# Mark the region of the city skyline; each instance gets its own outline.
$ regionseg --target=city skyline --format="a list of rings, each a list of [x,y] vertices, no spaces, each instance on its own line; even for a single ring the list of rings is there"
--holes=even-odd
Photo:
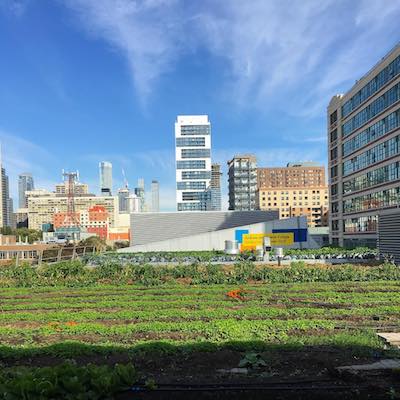
[[[17,175],[25,171],[32,172],[37,187],[49,188],[58,181],[61,168],[80,171],[91,188],[98,188],[97,162],[109,159],[117,172],[124,168],[130,181],[142,175],[148,183],[155,177],[160,181],[161,210],[175,210],[173,122],[177,114],[208,114],[213,124],[213,160],[223,166],[222,190],[223,208],[227,207],[226,161],[238,153],[255,153],[260,166],[284,166],[286,162],[311,160],[326,165],[326,106],[333,93],[345,92],[400,40],[396,24],[400,15],[399,8],[387,6],[383,13],[378,1],[355,1],[352,5],[314,2],[291,6],[287,14],[273,2],[234,3],[230,9],[223,3],[214,8],[210,0],[183,7],[181,2],[143,2],[134,10],[128,0],[122,0],[105,15],[102,11],[107,2],[87,0],[44,2],[11,1],[0,3],[0,47],[8,58],[0,66],[1,97],[0,139],[4,146],[4,164],[10,179],[10,188],[15,206],[18,202]],[[114,191],[123,186],[122,174],[114,173]],[[146,21],[145,26],[137,25],[140,20]],[[166,15],[159,23],[161,13]],[[213,31],[216,26],[223,31]]]

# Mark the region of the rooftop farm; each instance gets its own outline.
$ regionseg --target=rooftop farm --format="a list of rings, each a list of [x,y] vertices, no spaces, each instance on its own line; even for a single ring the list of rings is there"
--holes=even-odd
[[[389,347],[377,337],[376,332],[398,331],[400,318],[400,270],[392,264],[373,266],[342,265],[338,266],[308,266],[301,262],[292,262],[291,267],[260,266],[245,260],[228,266],[199,262],[187,265],[120,264],[114,257],[102,258],[93,266],[80,261],[66,262],[33,268],[29,266],[5,267],[0,270],[0,399],[105,398],[165,399],[172,398],[199,398],[201,388],[208,387],[208,395],[218,393],[219,398],[236,398],[241,393],[251,393],[251,398],[265,398],[265,390],[287,398],[302,390],[310,398],[335,398],[339,395],[344,398],[397,398],[400,382],[397,370],[386,371],[386,375],[345,375],[338,373],[335,367],[374,362],[399,356],[397,349]],[[79,393],[90,393],[90,397],[79,397]]]

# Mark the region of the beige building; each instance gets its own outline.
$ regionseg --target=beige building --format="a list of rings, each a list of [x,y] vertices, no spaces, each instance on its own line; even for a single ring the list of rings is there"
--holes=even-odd
[[[89,194],[89,190],[87,184],[77,182],[77,183],[74,184],[74,196],[86,195]],[[65,181],[55,186],[55,190],[56,194],[61,195],[66,195],[68,191],[68,181]]]
[[[330,201],[330,243],[341,246],[376,245],[378,213],[385,209],[399,207],[400,201],[400,43],[383,58],[345,94],[335,95],[329,103],[327,113]]]
[[[259,188],[257,198],[257,205],[259,210],[279,210],[279,217],[280,219],[298,216],[307,216],[308,226],[313,227],[327,226],[328,222],[328,187],[290,188],[282,188]]]
[[[300,188],[303,187],[315,187],[326,186],[325,167],[312,162],[305,162],[301,163],[288,163],[286,167],[257,168],[257,183],[259,188],[292,187]]]
[[[307,216],[308,226],[313,227],[328,226],[328,189],[325,179],[325,167],[311,162],[305,162],[301,163],[289,163],[286,167],[266,168],[258,168],[257,172],[258,190],[256,198],[257,204],[257,208],[263,210],[279,210],[280,218],[288,218],[298,216]]]
[[[58,195],[56,193],[43,190],[26,191],[28,205],[27,209],[28,213],[28,227],[31,229],[36,229],[41,230],[43,224],[53,223],[53,214],[58,213],[67,212],[67,202],[68,198],[66,196]],[[92,207],[99,205],[105,207],[109,214],[110,227],[114,227],[118,221],[117,219],[118,211],[118,197],[114,196],[95,196],[87,195],[85,196],[77,196],[74,200],[76,212],[85,211]]]

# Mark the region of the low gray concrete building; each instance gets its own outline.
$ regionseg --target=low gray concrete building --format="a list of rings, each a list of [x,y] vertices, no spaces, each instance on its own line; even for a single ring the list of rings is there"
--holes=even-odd
[[[295,243],[290,248],[317,247],[316,241],[310,241],[307,235],[307,222],[306,217],[298,217],[279,220],[278,211],[234,211],[212,212],[181,212],[159,213],[137,213],[131,214],[131,247],[120,250],[124,252],[175,251],[197,251],[224,250],[225,240],[241,240],[243,234],[294,232]]]

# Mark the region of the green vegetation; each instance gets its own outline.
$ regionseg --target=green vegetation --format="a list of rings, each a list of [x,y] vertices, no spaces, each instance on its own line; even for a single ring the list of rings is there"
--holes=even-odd
[[[395,280],[400,279],[400,269],[392,264],[384,264],[374,267],[350,265],[323,266],[315,265],[306,265],[303,261],[292,262],[290,266],[281,268],[266,266],[258,266],[251,262],[242,261],[229,266],[195,263],[188,265],[178,265],[174,266],[143,264],[130,264],[122,265],[116,262],[103,262],[94,267],[88,266],[80,261],[66,261],[33,268],[29,265],[15,266],[5,266],[0,269],[0,287],[76,286],[81,287],[103,284],[125,285],[130,284],[149,286],[167,285],[182,281],[188,284],[196,285],[203,284],[244,284],[248,282],[271,283],[320,282],[363,281],[388,280]]]
[[[28,238],[28,242],[31,243],[42,240],[42,232],[38,230],[36,230],[25,228],[19,228],[15,229],[8,227],[2,227],[4,228],[0,228],[0,234],[9,235],[15,235],[18,239],[20,236],[23,242],[27,238]]]
[[[305,376],[321,373],[335,366],[398,355],[397,351],[387,350],[375,332],[397,330],[400,320],[400,269],[390,264],[371,267],[350,265],[332,266],[308,266],[301,262],[293,262],[289,268],[265,267],[246,261],[227,266],[198,263],[176,266],[103,262],[94,267],[79,261],[69,261],[33,268],[29,266],[0,268],[0,357],[2,361],[0,375],[0,399],[54,399],[113,398],[116,393],[136,385],[151,390],[159,383],[155,376],[155,371],[177,377],[185,370],[190,377],[199,365],[190,364],[192,359],[207,367],[229,355],[230,359],[222,368],[240,367],[249,369],[249,374],[278,377],[297,376],[297,364],[304,366]]]
[[[103,349],[127,348],[141,351],[150,344],[169,352],[172,345],[201,346],[208,349],[221,344],[243,350],[260,350],[267,346],[342,345],[359,347],[382,348],[374,333],[374,329],[398,324],[400,315],[400,283],[396,281],[382,282],[299,283],[293,284],[246,285],[243,290],[244,298],[243,302],[226,295],[234,287],[229,285],[195,286],[175,285],[153,288],[138,286],[102,286],[91,288],[3,288],[0,292],[0,339],[3,346],[0,353],[9,354],[12,349],[26,352],[65,342],[77,344],[81,343],[99,346]]]
[[[72,400],[89,399],[110,399],[121,390],[125,390],[131,387],[136,378],[136,372],[132,365],[115,365],[115,367],[89,365],[82,367],[76,366],[73,362],[69,362],[53,367],[33,368],[25,367],[3,368],[0,372],[0,398],[10,400],[24,399],[28,400],[37,399],[68,399]]]

